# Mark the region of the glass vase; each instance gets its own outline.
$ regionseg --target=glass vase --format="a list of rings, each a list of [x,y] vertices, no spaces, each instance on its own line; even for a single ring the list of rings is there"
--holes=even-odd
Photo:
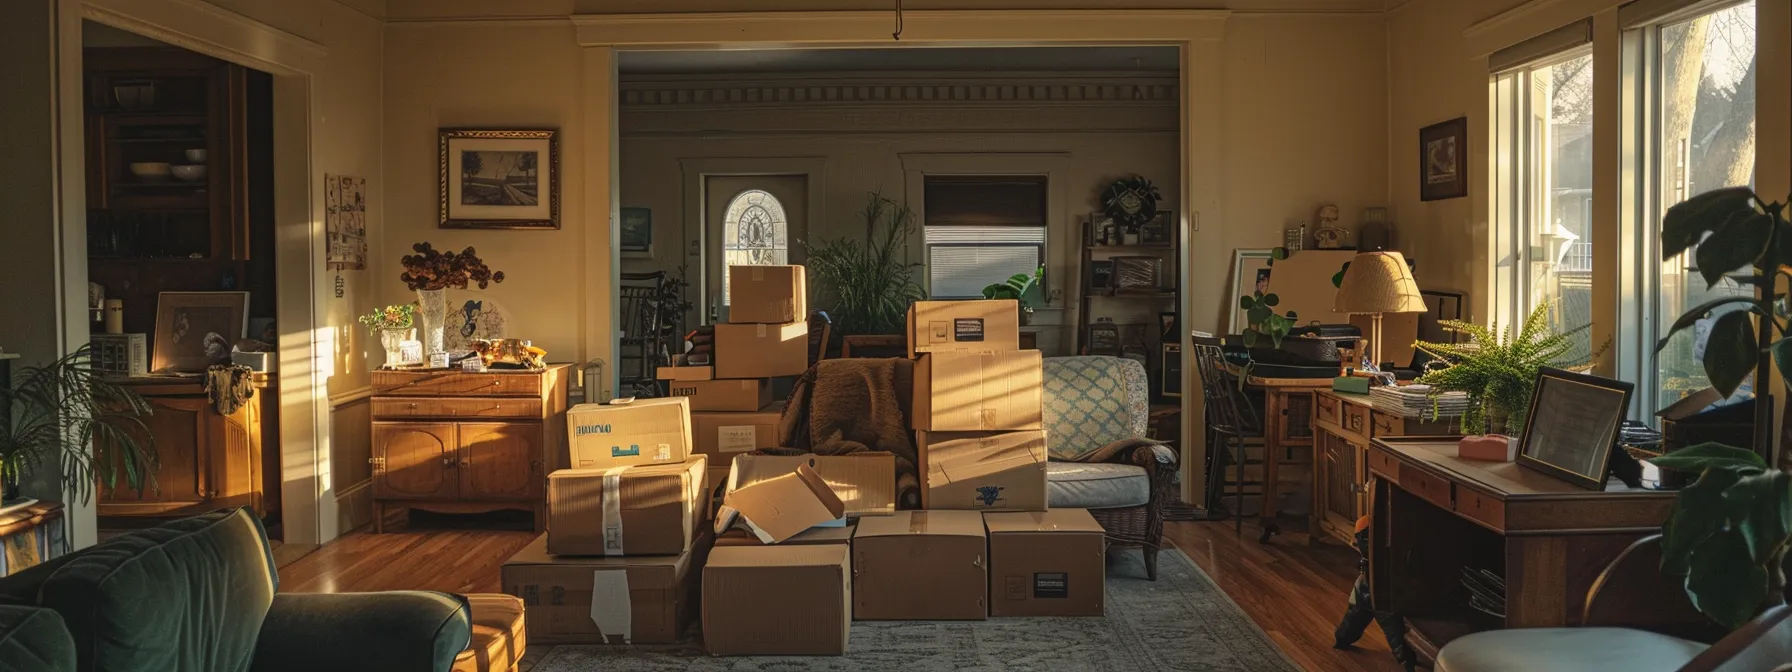
[[[445,290],[418,290],[423,343],[425,355],[441,352],[445,352],[444,340],[447,309]]]
[[[380,330],[380,341],[385,353],[385,368],[396,369],[404,363],[401,347],[402,342],[410,337],[411,329],[407,328],[388,328]]]

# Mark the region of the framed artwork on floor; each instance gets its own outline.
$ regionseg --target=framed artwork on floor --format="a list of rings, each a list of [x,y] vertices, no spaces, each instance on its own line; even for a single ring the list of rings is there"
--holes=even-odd
[[[1229,299],[1230,310],[1226,334],[1238,334],[1247,324],[1245,310],[1241,307],[1239,299],[1246,296],[1253,296],[1258,292],[1268,293],[1273,250],[1268,248],[1254,249],[1239,248],[1234,253],[1232,280],[1232,289]]]

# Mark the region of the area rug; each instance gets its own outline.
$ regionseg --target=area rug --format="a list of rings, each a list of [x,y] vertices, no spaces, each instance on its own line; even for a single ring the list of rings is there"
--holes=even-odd
[[[1145,580],[1142,557],[1135,550],[1110,555],[1105,618],[1006,618],[969,622],[854,622],[847,655],[840,657],[710,657],[694,644],[672,647],[556,646],[540,659],[531,672],[593,672],[601,670],[729,671],[779,671],[814,670],[920,672],[955,670],[1016,671],[1114,670],[1119,671],[1290,671],[1299,669],[1183,552],[1172,548],[1159,552],[1159,580]]]

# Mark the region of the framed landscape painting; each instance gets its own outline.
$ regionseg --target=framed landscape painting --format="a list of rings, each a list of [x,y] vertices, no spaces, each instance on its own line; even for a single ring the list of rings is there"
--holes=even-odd
[[[438,134],[439,228],[531,229],[560,229],[558,137],[556,130],[441,129]]]

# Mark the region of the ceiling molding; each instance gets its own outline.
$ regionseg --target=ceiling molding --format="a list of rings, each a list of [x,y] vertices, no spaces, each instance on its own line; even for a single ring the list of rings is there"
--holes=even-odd
[[[201,0],[84,0],[81,6],[82,18],[196,52],[277,74],[312,71],[316,59],[327,56],[329,48],[307,38],[272,27],[235,12]]]
[[[1221,40],[1230,10],[919,10],[905,12],[901,42],[892,39],[893,13],[888,11],[834,11],[684,14],[612,14],[572,16],[580,45],[644,48],[726,48],[736,45],[814,46],[821,45],[897,47],[914,43],[981,44],[1022,42],[1033,44],[1174,44],[1189,40]]]
[[[1122,82],[1096,80],[1047,82],[1013,81],[849,82],[834,81],[745,83],[736,81],[636,84],[623,85],[618,96],[619,105],[625,108],[778,106],[949,105],[1023,105],[1110,104],[1179,106],[1180,89],[1176,79],[1158,78]]]

